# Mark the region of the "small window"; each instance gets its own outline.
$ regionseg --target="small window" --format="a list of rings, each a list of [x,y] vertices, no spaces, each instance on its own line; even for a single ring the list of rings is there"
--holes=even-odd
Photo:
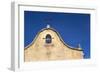
[[[52,39],[50,34],[47,34],[46,37],[46,43],[49,44],[52,42]]]

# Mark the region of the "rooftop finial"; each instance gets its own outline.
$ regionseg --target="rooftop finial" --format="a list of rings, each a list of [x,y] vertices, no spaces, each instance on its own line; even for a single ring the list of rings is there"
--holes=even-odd
[[[50,28],[50,25],[47,25],[47,28]]]
[[[81,48],[81,46],[82,45],[78,44],[78,47]]]
[[[78,44],[78,49],[82,50],[81,46],[82,45]]]

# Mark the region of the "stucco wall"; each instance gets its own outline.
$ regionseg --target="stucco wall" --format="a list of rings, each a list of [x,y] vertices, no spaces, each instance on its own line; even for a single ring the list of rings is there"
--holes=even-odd
[[[53,31],[48,29],[49,30],[45,30],[41,32],[37,35],[35,39],[31,44],[31,45],[26,48],[24,52],[25,63],[26,62],[33,61],[48,60],[57,60],[72,59],[82,59],[83,58],[83,54],[82,51],[74,50],[70,48],[65,45],[64,44],[61,40],[59,36],[58,36],[56,32]],[[52,38],[52,43],[48,44],[46,44],[45,39],[45,38],[47,34],[50,34],[53,39]]]

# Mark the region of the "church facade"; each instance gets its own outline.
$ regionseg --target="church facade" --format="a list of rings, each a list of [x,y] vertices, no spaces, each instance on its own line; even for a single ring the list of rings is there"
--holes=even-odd
[[[60,35],[56,30],[52,28],[48,25],[47,26],[47,27],[39,31],[35,38],[34,39],[31,44],[26,47],[25,46],[24,53],[24,61],[26,62],[39,61],[54,60],[61,60],[76,59],[83,59],[83,52],[82,48],[79,47],[81,46],[74,48],[66,44],[63,40]]]

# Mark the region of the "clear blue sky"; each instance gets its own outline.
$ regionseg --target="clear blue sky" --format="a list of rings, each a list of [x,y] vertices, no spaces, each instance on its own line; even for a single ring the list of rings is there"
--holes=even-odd
[[[83,49],[84,54],[85,54],[84,58],[87,59],[85,58],[90,58],[90,14],[73,13],[65,13],[49,12],[44,12],[28,11],[24,11],[24,47],[25,47],[30,44],[36,35],[39,31],[47,26],[47,24],[51,24],[49,25],[56,30],[57,30],[57,31],[61,36],[65,43],[73,47],[77,47],[78,44],[80,44],[82,49]]]

